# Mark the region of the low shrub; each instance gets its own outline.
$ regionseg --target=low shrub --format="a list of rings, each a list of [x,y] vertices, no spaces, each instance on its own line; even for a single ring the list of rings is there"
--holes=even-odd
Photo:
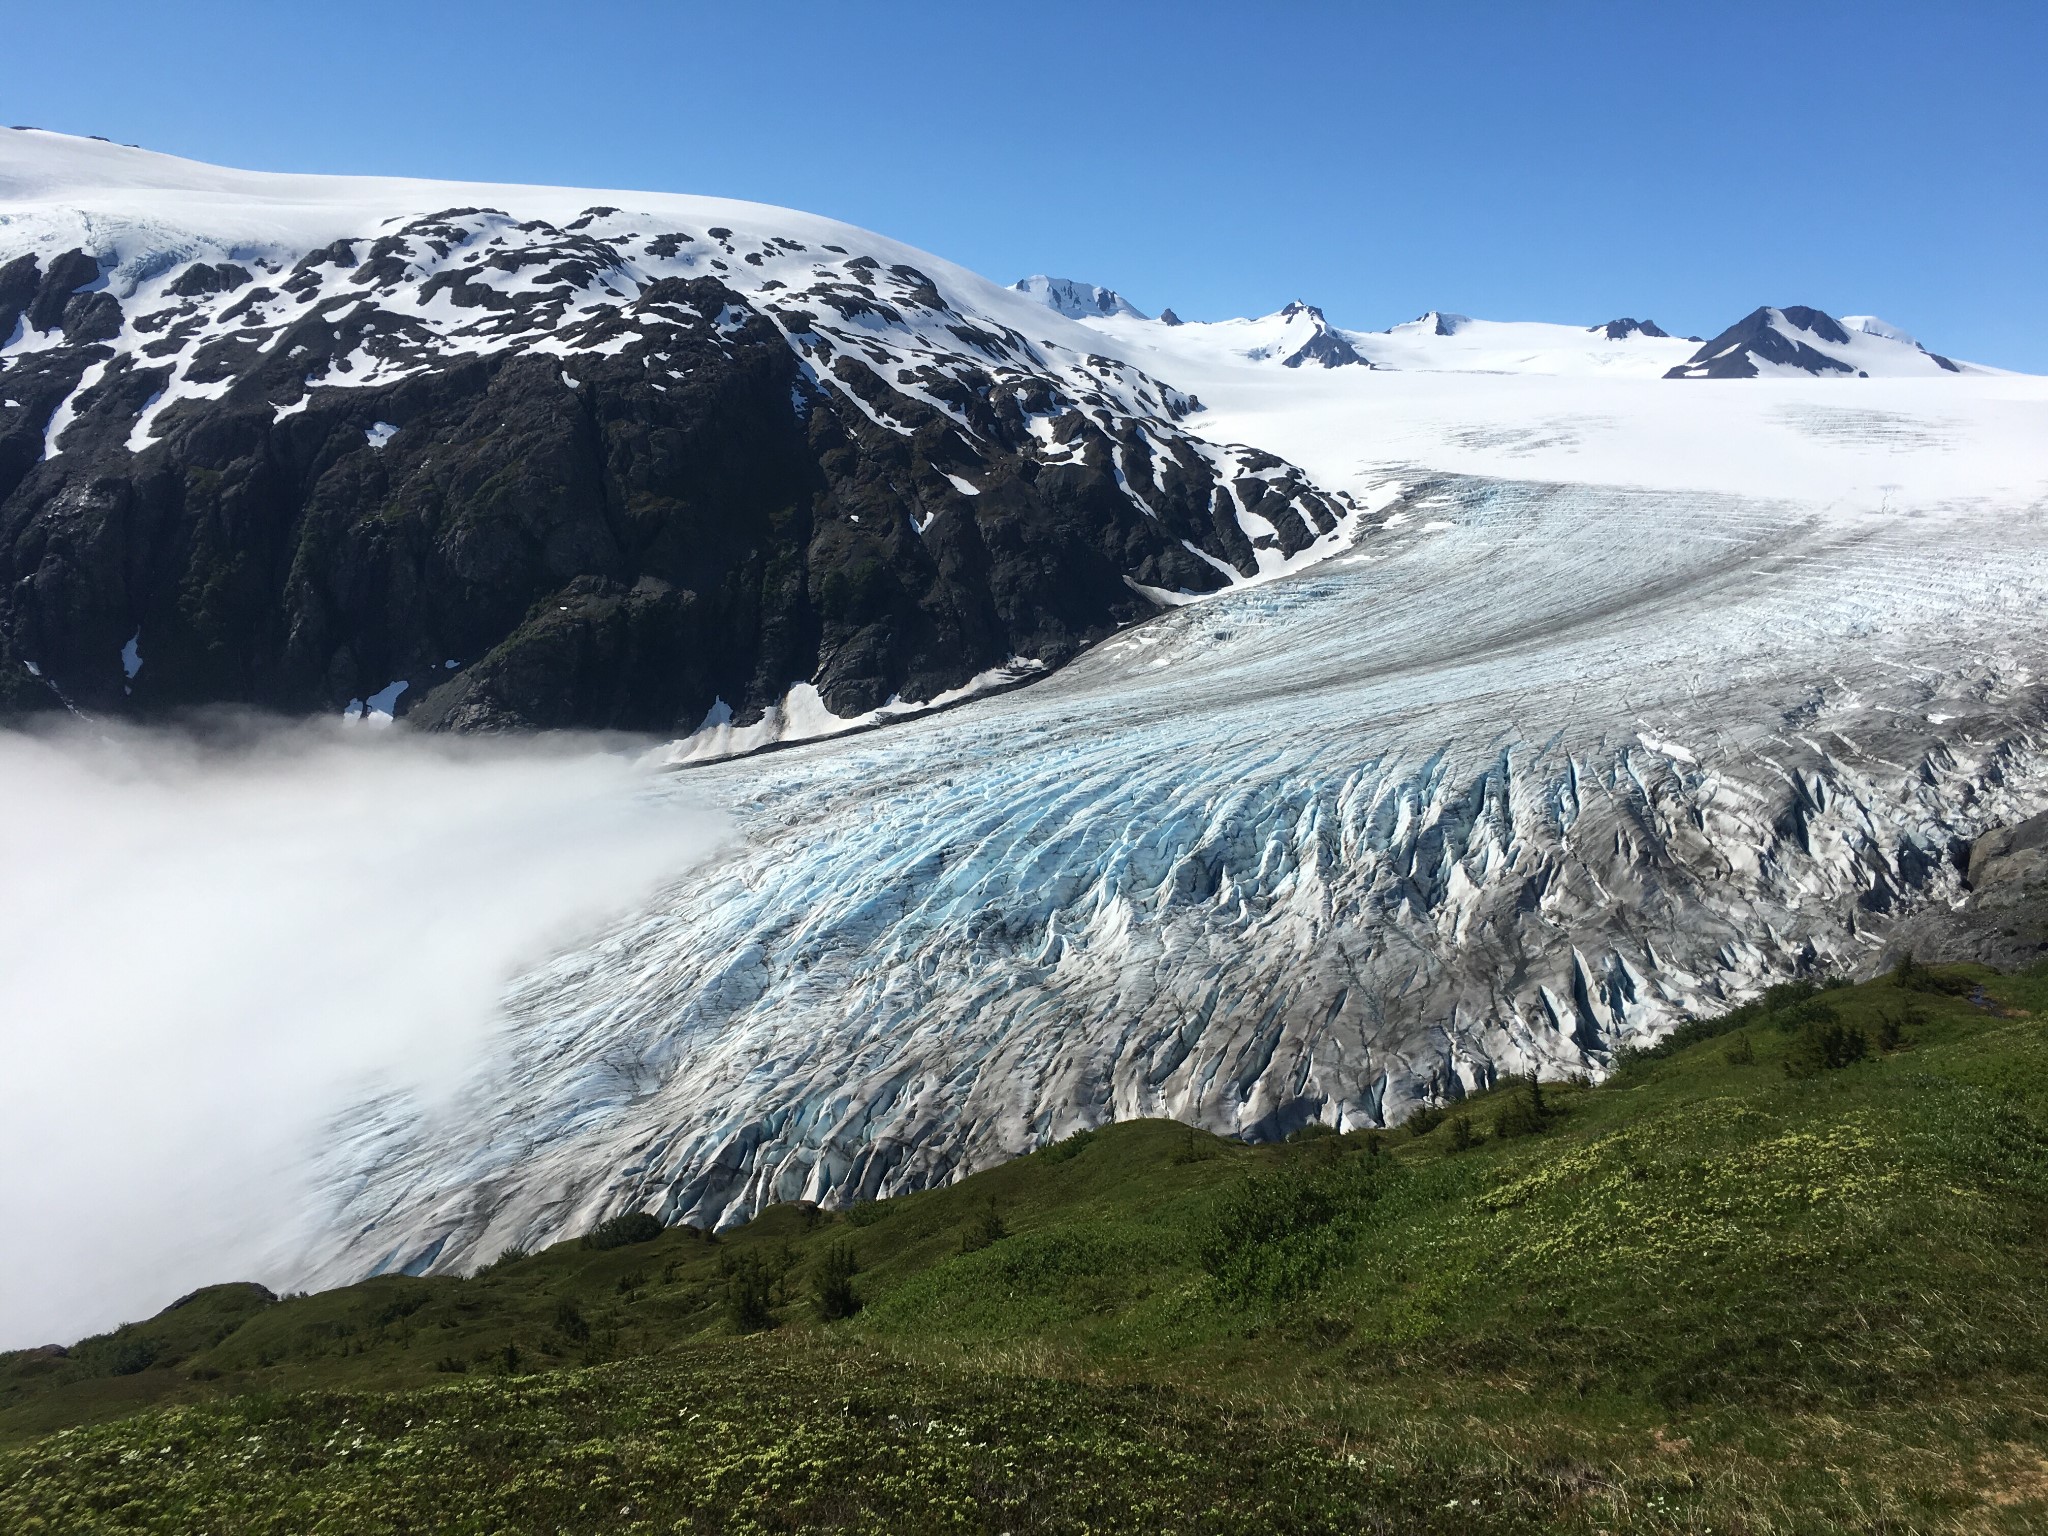
[[[1533,1074],[1515,1086],[1509,1098],[1497,1114],[1494,1123],[1494,1133],[1497,1137],[1508,1138],[1538,1134],[1547,1129],[1553,1116],[1553,1111],[1545,1096],[1539,1079]]]
[[[1059,1141],[1053,1142],[1041,1149],[1041,1154],[1047,1161],[1056,1163],[1070,1160],[1086,1148],[1095,1138],[1096,1132],[1091,1129],[1084,1129],[1073,1133]]]
[[[573,1299],[563,1298],[557,1302],[553,1322],[555,1331],[571,1342],[579,1343],[589,1340],[590,1326]]]
[[[488,1275],[518,1263],[531,1256],[529,1250],[515,1244],[502,1249],[496,1258],[482,1265],[473,1274],[478,1277]]]
[[[1351,1157],[1316,1166],[1294,1164],[1243,1179],[1219,1195],[1198,1240],[1198,1259],[1219,1291],[1238,1303],[1281,1303],[1310,1290],[1349,1252],[1356,1223],[1377,1199],[1390,1173],[1391,1158]]]
[[[726,1311],[728,1321],[735,1332],[743,1334],[761,1332],[775,1325],[772,1307],[773,1275],[758,1257],[750,1254],[731,1261],[727,1278]]]
[[[1428,1134],[1444,1122],[1446,1115],[1442,1109],[1432,1106],[1421,1106],[1411,1113],[1401,1126],[1411,1137],[1420,1137]]]
[[[1918,962],[1909,951],[1896,962],[1890,976],[1891,983],[1900,989],[1934,995],[1967,996],[1974,990],[1976,984],[1967,978],[1943,975]]]
[[[607,1250],[649,1241],[661,1236],[666,1229],[658,1217],[646,1212],[628,1212],[609,1218],[583,1236],[580,1243],[585,1249]]]
[[[977,1252],[1007,1238],[1009,1234],[1007,1227],[992,1201],[980,1215],[964,1229],[960,1237],[959,1250],[962,1254]]]
[[[1926,1010],[1913,1002],[1885,1009],[1880,1015],[1875,1042],[1879,1049],[1888,1052],[1899,1050],[1911,1045],[1913,1040],[1907,1032],[1909,1027],[1924,1024],[1927,1018]]]
[[[1844,978],[1798,979],[1772,985],[1756,998],[1718,1015],[1686,1020],[1661,1039],[1647,1046],[1625,1046],[1614,1054],[1615,1072],[1670,1057],[1693,1045],[1740,1030],[1754,1022],[1769,1020],[1785,1033],[1794,1033],[1808,1021],[1835,1016],[1831,1006],[1820,1000],[1823,993],[1850,985]]]
[[[859,1311],[861,1302],[852,1282],[859,1269],[856,1256],[850,1244],[841,1241],[830,1246],[818,1263],[813,1276],[813,1304],[818,1317],[826,1322],[849,1318]]]
[[[1796,1078],[1810,1077],[1826,1070],[1838,1070],[1865,1059],[1869,1050],[1868,1038],[1860,1026],[1839,1020],[1830,1013],[1826,1018],[1809,1021],[1802,1029],[1798,1041],[1785,1059],[1784,1070],[1788,1076]]]

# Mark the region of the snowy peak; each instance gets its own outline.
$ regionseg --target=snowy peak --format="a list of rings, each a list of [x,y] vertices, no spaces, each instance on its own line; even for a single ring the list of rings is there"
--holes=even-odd
[[[1456,313],[1429,311],[1413,320],[1390,328],[1386,335],[1425,335],[1449,338],[1471,324],[1471,317]]]
[[[1633,335],[1640,335],[1653,338],[1668,339],[1668,333],[1649,320],[1638,321],[1632,317],[1624,317],[1588,328],[1589,331],[1603,335],[1610,340],[1624,340]]]
[[[1274,316],[1266,317],[1262,324],[1278,323],[1277,339],[1247,352],[1254,361],[1277,357],[1283,367],[1298,368],[1309,365],[1331,368],[1342,366],[1370,366],[1340,331],[1333,327],[1319,308],[1297,300],[1290,303]]]
[[[1148,318],[1115,291],[1096,285],[1041,274],[1028,277],[1013,284],[1013,289],[1037,299],[1060,314],[1076,319],[1088,319],[1113,316],[1141,319]]]
[[[1668,370],[1667,379],[1724,379],[1768,376],[1853,377],[1894,376],[1963,371],[1953,360],[1926,351],[1918,342],[1871,316],[1859,316],[1850,327],[1819,310],[1797,305],[1759,308],[1700,347],[1688,360]]]

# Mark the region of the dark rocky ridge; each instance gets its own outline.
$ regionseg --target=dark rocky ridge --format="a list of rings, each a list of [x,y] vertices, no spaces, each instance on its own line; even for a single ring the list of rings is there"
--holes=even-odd
[[[842,716],[939,693],[1021,655],[1054,666],[1153,607],[1135,586],[1209,591],[1225,580],[1191,545],[1250,575],[1258,563],[1239,510],[1266,518],[1289,554],[1334,526],[1345,509],[1274,458],[1200,442],[1173,424],[1194,403],[1107,358],[1049,362],[1043,345],[949,306],[924,273],[858,256],[820,259],[805,288],[775,280],[744,293],[725,274],[789,252],[717,229],[704,276],[646,278],[646,261],[702,242],[689,233],[603,235],[604,209],[561,229],[454,209],[375,237],[335,243],[287,269],[195,261],[122,304],[86,252],[0,265],[0,342],[21,326],[46,344],[3,354],[0,419],[0,714],[60,707],[141,715],[223,701],[295,713],[333,711],[402,681],[414,721],[433,728],[590,727],[685,732],[721,698],[743,724],[805,680]],[[460,346],[418,313],[435,301],[470,313]],[[143,663],[130,677],[121,656],[132,637]]]
[[[1654,338],[1667,338],[1668,334],[1652,320],[1637,320],[1632,317],[1624,317],[1587,328],[1591,331],[1603,333],[1607,339],[1622,340],[1631,335],[1638,334]]]

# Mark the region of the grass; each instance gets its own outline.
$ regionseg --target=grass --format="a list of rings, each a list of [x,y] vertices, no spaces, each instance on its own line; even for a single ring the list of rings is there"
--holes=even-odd
[[[66,1353],[0,1355],[0,1529],[11,1531],[1326,1531],[2016,1532],[2048,1528],[2048,1036],[2048,973],[2006,977],[1965,966],[1831,989],[1791,988],[1630,1059],[1602,1086],[1507,1083],[1407,1132],[1313,1135],[1253,1148],[1156,1121],[1102,1127],[952,1186],[837,1214],[784,1206],[717,1238],[683,1229],[561,1244],[465,1279],[393,1277],[279,1302],[250,1287],[220,1287]]]

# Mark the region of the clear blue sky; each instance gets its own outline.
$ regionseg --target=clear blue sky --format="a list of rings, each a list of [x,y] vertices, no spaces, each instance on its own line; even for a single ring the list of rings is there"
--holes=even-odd
[[[876,228],[1005,280],[1038,270],[1111,284],[1148,311],[1169,304],[1190,319],[1263,312],[1301,296],[1349,326],[1381,327],[1435,307],[1494,317],[1594,322],[1627,313],[1709,335],[1762,302],[1884,315],[1941,351],[2005,366],[2048,372],[2048,3],[1777,3],[1170,4],[1030,0],[879,4],[734,3],[248,3],[115,0],[79,14],[51,4],[4,7],[9,63],[0,117],[255,168],[393,173],[719,193],[800,207]]]

